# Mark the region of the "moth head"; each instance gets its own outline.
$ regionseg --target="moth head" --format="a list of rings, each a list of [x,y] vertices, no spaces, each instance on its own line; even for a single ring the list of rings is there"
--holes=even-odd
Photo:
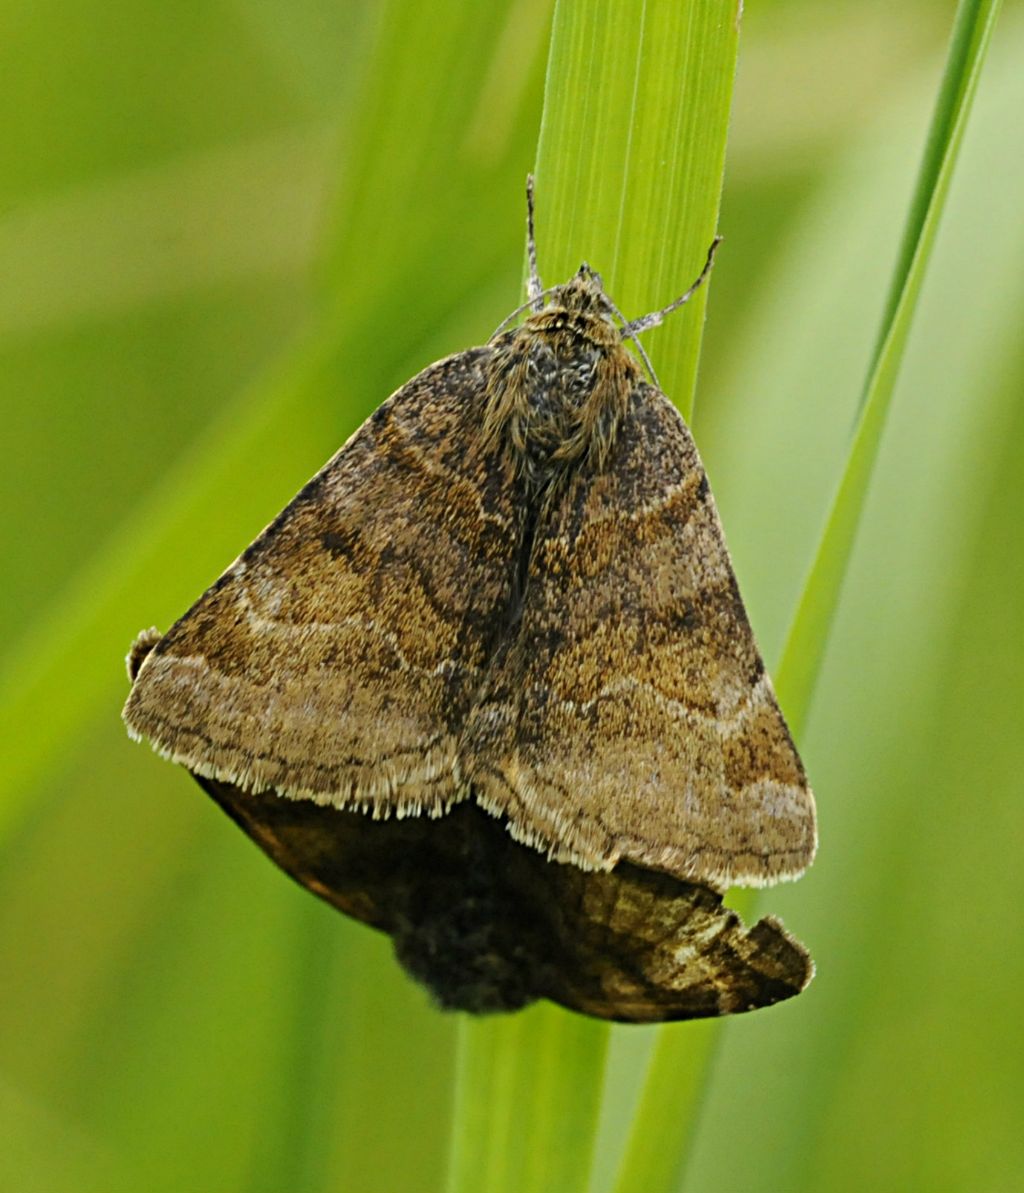
[[[614,312],[614,308],[604,290],[601,275],[584,261],[576,274],[567,282],[551,291],[550,305],[562,307],[570,311],[601,316],[608,318]]]

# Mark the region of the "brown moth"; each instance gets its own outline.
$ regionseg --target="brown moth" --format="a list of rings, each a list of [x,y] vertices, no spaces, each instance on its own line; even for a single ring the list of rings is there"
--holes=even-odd
[[[123,715],[130,733],[184,767],[281,868],[341,911],[392,935],[398,959],[442,1007],[478,1012],[515,1009],[541,997],[602,1018],[641,1022],[735,1013],[771,1004],[802,991],[814,972],[809,955],[772,917],[748,929],[721,901],[730,885],[760,886],[800,875],[817,846],[813,798],[751,632],[702,463],[684,421],[624,346],[688,299],[710,270],[714,249],[694,286],[665,310],[621,326],[597,274],[585,265],[565,284],[545,293],[536,270],[530,191],[530,297],[524,322],[427,368],[388,399],[166,635],[144,631],[128,656],[132,687]]]

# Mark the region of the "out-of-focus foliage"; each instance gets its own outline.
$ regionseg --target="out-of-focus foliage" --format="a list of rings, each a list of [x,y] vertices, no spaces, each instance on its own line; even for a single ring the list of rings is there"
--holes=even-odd
[[[291,888],[182,774],[126,740],[116,715],[126,686],[119,658],[138,628],[168,624],[384,395],[432,358],[483,339],[519,299],[523,178],[535,151],[551,5],[535,0],[486,5],[253,0],[182,7],[136,2],[3,4],[0,52],[0,383],[6,464],[0,476],[4,679],[0,887],[0,1190],[210,1189],[425,1193],[444,1187],[455,1028],[394,970],[387,943]],[[1023,959],[1015,928],[1020,892],[1024,543],[1023,158],[1014,150],[1024,103],[1024,21],[1012,6],[997,31],[905,366],[804,745],[821,812],[821,858],[807,879],[763,898],[816,953],[820,976],[799,1000],[727,1025],[686,1188],[760,1190],[1008,1190],[1023,1175],[1024,1051],[1018,1024]],[[953,4],[793,1],[747,5],[721,227],[727,238],[714,274],[695,422],[755,627],[774,661],[841,465],[938,79]],[[607,1189],[651,1036],[616,1028],[593,1187]],[[390,125],[386,88],[400,88],[408,116]]]

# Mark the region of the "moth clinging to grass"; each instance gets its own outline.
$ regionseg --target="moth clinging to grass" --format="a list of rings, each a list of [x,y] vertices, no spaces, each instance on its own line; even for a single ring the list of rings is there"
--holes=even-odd
[[[703,467],[686,424],[625,346],[685,302],[710,273],[715,245],[696,283],[669,308],[625,323],[586,264],[563,285],[544,292],[537,273],[529,189],[529,300],[522,322],[426,368],[387,400],[166,635],[140,634],[128,659],[132,688],[123,714],[130,732],[185,768],[274,861],[302,884],[348,915],[391,934],[398,959],[442,1007],[478,1012],[515,1010],[540,997],[603,1018],[639,1022],[721,1015],[765,1006],[800,992],[814,972],[807,952],[771,917],[748,929],[721,901],[727,886],[761,886],[802,874],[817,846],[813,797],[751,632]]]

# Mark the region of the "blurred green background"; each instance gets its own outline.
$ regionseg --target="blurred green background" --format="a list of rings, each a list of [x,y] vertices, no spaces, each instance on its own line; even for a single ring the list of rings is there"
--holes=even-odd
[[[455,1028],[395,971],[387,942],[322,907],[275,871],[183,774],[127,740],[119,723],[125,649],[142,626],[167,626],[386,394],[433,358],[482,340],[520,300],[523,180],[535,153],[551,5],[545,0],[423,6],[334,0],[4,3],[0,47],[0,332],[3,756],[0,773],[0,1191],[168,1189],[429,1193],[443,1187]],[[685,1190],[1013,1190],[1024,1184],[1023,871],[1024,479],[1024,11],[1005,10],[978,96],[804,744],[820,807],[822,850],[809,876],[762,899],[814,951],[820,976],[801,998],[726,1026]],[[943,2],[765,0],[745,12],[721,226],[726,237],[711,292],[695,424],[750,611],[769,661],[776,657],[842,462],[936,88],[954,5]],[[594,1189],[606,1191],[651,1033],[616,1028]],[[384,128],[398,91],[405,129]]]

